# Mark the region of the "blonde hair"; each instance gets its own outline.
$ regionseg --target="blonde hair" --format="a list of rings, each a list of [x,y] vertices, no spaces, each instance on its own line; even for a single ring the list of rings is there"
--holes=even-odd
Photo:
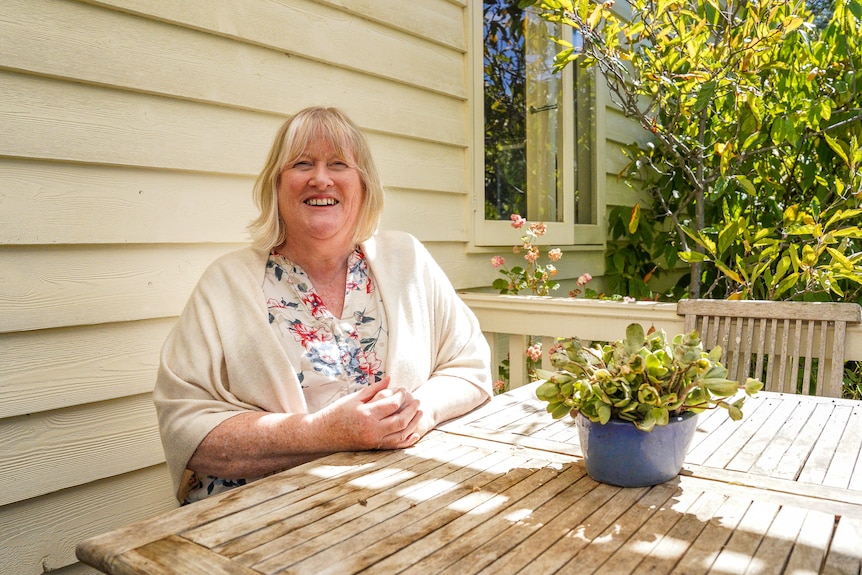
[[[278,209],[278,181],[283,168],[302,155],[313,138],[322,137],[342,157],[354,157],[363,187],[363,196],[353,240],[357,243],[366,240],[376,231],[383,209],[384,190],[366,139],[356,124],[337,108],[309,107],[299,112],[281,126],[276,135],[264,167],[254,185],[254,199],[260,214],[248,226],[254,245],[262,250],[269,251],[285,242],[285,223],[280,217]]]

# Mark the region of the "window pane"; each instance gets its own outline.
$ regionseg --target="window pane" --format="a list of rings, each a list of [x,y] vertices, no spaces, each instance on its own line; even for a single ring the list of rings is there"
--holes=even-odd
[[[574,164],[575,172],[575,224],[595,224],[597,220],[597,207],[594,200],[594,184],[592,178],[593,143],[595,140],[594,69],[584,70],[578,62],[570,64],[574,67],[573,79],[575,100],[574,119],[575,160]],[[576,34],[573,43],[576,47],[579,39]]]
[[[550,222],[563,221],[562,183],[559,176],[562,164],[558,157],[562,149],[561,108],[562,93],[561,76],[552,69],[557,47],[552,38],[555,26],[528,12],[526,25],[527,129],[527,207],[526,218]]]
[[[484,0],[484,53],[485,183],[485,220],[503,220],[515,213],[526,214],[526,72],[524,26],[524,12],[517,8],[517,2],[502,0]]]
[[[512,0],[486,0],[484,6],[485,212],[485,220],[505,220],[515,212],[530,219],[551,222],[563,221],[563,187],[560,175],[563,132],[562,127],[562,75],[553,71],[553,60],[558,48],[552,39],[556,27],[533,13],[520,10]]]

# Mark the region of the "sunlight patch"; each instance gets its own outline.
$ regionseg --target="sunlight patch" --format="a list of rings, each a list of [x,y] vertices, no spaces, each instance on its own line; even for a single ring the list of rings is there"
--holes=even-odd
[[[676,558],[681,556],[691,546],[688,542],[670,537],[665,537],[661,539],[659,546],[653,541],[641,541],[633,543],[630,547],[634,552],[645,556],[649,555],[661,558]]]
[[[457,484],[448,480],[438,478],[424,481],[414,488],[404,489],[397,492],[397,495],[418,501],[424,501],[440,495],[440,494],[457,486]]]
[[[348,471],[360,471],[374,466],[374,464],[365,464],[361,465],[318,465],[308,470],[308,474],[324,478],[331,478]]]
[[[737,573],[748,572],[759,573],[767,571],[766,564],[763,560],[752,558],[749,554],[732,551],[727,549],[723,549],[720,554],[717,560],[713,565],[710,572],[732,575],[736,575]]]
[[[533,512],[533,509],[521,508],[508,513],[503,517],[509,521],[515,523],[523,521],[531,516]]]
[[[359,487],[366,488],[386,488],[400,483],[406,480],[416,476],[416,473],[404,470],[399,470],[393,474],[392,470],[381,469],[363,476],[358,477],[350,480],[348,484]]]
[[[461,512],[474,514],[479,513],[478,509],[482,504],[487,502],[494,494],[490,492],[484,492],[480,490],[469,494],[450,504],[448,507],[453,510]],[[505,502],[501,501],[494,507],[498,507]],[[487,512],[488,510],[483,511]]]

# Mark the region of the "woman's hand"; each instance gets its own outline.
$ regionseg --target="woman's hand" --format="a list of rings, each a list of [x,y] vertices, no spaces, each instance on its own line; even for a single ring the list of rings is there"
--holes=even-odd
[[[396,449],[409,446],[416,442],[427,429],[420,431],[420,425],[423,421],[423,414],[419,407],[419,401],[403,388],[389,389],[390,380],[388,376],[356,393],[340,399],[312,416],[324,436],[328,438],[334,450]]]

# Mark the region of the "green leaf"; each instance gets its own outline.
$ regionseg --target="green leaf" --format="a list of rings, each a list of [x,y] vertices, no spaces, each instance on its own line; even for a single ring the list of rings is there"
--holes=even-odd
[[[832,224],[836,222],[858,217],[860,215],[862,215],[862,209],[850,209],[846,210],[838,210],[830,217],[825,226],[827,228],[831,227]]]
[[[599,417],[599,421],[603,424],[605,424],[610,420],[611,414],[611,407],[608,405],[603,403],[598,406],[597,411]]]
[[[702,112],[712,100],[714,96],[716,88],[716,81],[709,81],[702,84],[698,92],[694,108],[695,112]]]
[[[736,242],[740,235],[739,232],[739,226],[735,220],[720,231],[718,238],[718,256],[720,257]]]
[[[738,390],[738,382],[733,380],[716,378],[710,378],[702,380],[702,384],[711,392],[725,397],[734,395]]]
[[[747,378],[745,384],[745,390],[747,394],[751,396],[756,394],[762,389],[764,384],[760,380],[752,378]]]
[[[827,246],[827,250],[828,252],[838,264],[842,266],[848,270],[853,270],[854,266],[852,262],[841,252],[831,247]]]
[[[782,294],[796,285],[799,279],[799,274],[795,272],[788,276],[780,282],[775,290],[774,295],[774,299],[778,299]]]
[[[550,402],[559,402],[560,391],[557,385],[549,381],[543,381],[536,389],[536,395],[539,400]]]
[[[637,323],[630,323],[626,329],[626,342],[625,340],[626,348],[629,353],[634,353],[644,346],[645,338],[645,333],[643,327]]]
[[[719,261],[714,261],[715,265],[720,270],[727,276],[734,281],[740,284],[744,283],[741,278],[737,272],[731,269],[723,263]]]
[[[710,261],[708,257],[704,254],[699,252],[688,251],[686,252],[677,252],[680,259],[688,263]]]
[[[853,226],[841,229],[832,232],[835,237],[846,237],[858,239],[862,239],[862,229],[856,226]]]
[[[753,196],[757,196],[757,191],[754,185],[747,177],[743,176],[736,176],[736,180],[739,185],[749,194]]]
[[[836,140],[827,134],[824,134],[823,136],[825,140],[830,147],[848,166],[848,167],[852,167],[850,161],[847,151],[844,148],[843,142]]]
[[[742,419],[743,415],[741,409],[736,405],[728,405],[727,408],[729,417],[734,421],[738,421]]]
[[[785,255],[779,261],[776,267],[776,273],[775,271],[774,281],[779,281],[787,272],[790,268],[791,264],[790,258]]]

